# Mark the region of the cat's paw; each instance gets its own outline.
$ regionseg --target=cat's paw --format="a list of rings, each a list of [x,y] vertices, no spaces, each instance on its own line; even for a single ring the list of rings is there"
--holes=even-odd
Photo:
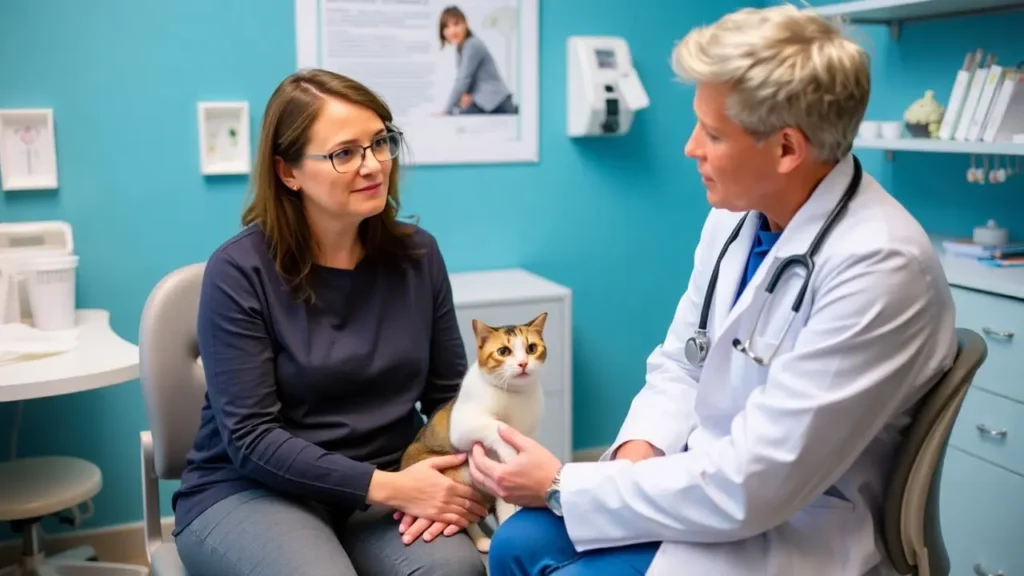
[[[478,552],[486,554],[489,550],[491,542],[490,538],[486,536],[483,536],[474,540],[474,544]]]

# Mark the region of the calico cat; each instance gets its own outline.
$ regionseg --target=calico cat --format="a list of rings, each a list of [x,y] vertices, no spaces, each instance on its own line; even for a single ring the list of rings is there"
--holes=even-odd
[[[472,323],[477,349],[477,360],[469,367],[456,397],[437,410],[404,453],[401,462],[403,469],[427,458],[458,453],[469,453],[475,443],[481,443],[491,456],[505,463],[517,455],[517,451],[498,435],[498,423],[503,422],[529,437],[534,437],[543,409],[543,395],[539,379],[548,352],[542,334],[547,315],[546,311],[526,324],[492,327],[474,319]],[[493,512],[500,525],[515,511],[515,507],[485,492],[483,487],[476,486],[485,497],[484,507]],[[468,526],[467,532],[480,552],[489,551],[490,540],[478,524]],[[443,471],[447,476],[464,484],[473,485],[467,464]]]

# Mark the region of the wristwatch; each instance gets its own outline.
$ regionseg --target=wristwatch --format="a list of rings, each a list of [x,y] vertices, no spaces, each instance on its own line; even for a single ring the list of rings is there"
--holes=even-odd
[[[556,473],[552,482],[545,494],[545,500],[548,508],[555,514],[560,517],[562,516],[562,511],[560,497],[560,481],[562,470],[561,466]]]

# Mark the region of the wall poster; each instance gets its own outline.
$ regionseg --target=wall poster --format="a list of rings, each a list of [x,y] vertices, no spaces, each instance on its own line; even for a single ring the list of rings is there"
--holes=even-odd
[[[445,164],[538,162],[538,0],[296,0],[297,68],[324,68],[359,80],[385,99],[395,117],[395,123],[404,133],[412,156],[405,163],[424,165]]]

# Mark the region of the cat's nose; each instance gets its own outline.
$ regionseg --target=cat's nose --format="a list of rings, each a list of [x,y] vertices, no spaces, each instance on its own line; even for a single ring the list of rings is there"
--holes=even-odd
[[[527,368],[528,364],[528,361],[518,362],[519,367],[524,370]]]

